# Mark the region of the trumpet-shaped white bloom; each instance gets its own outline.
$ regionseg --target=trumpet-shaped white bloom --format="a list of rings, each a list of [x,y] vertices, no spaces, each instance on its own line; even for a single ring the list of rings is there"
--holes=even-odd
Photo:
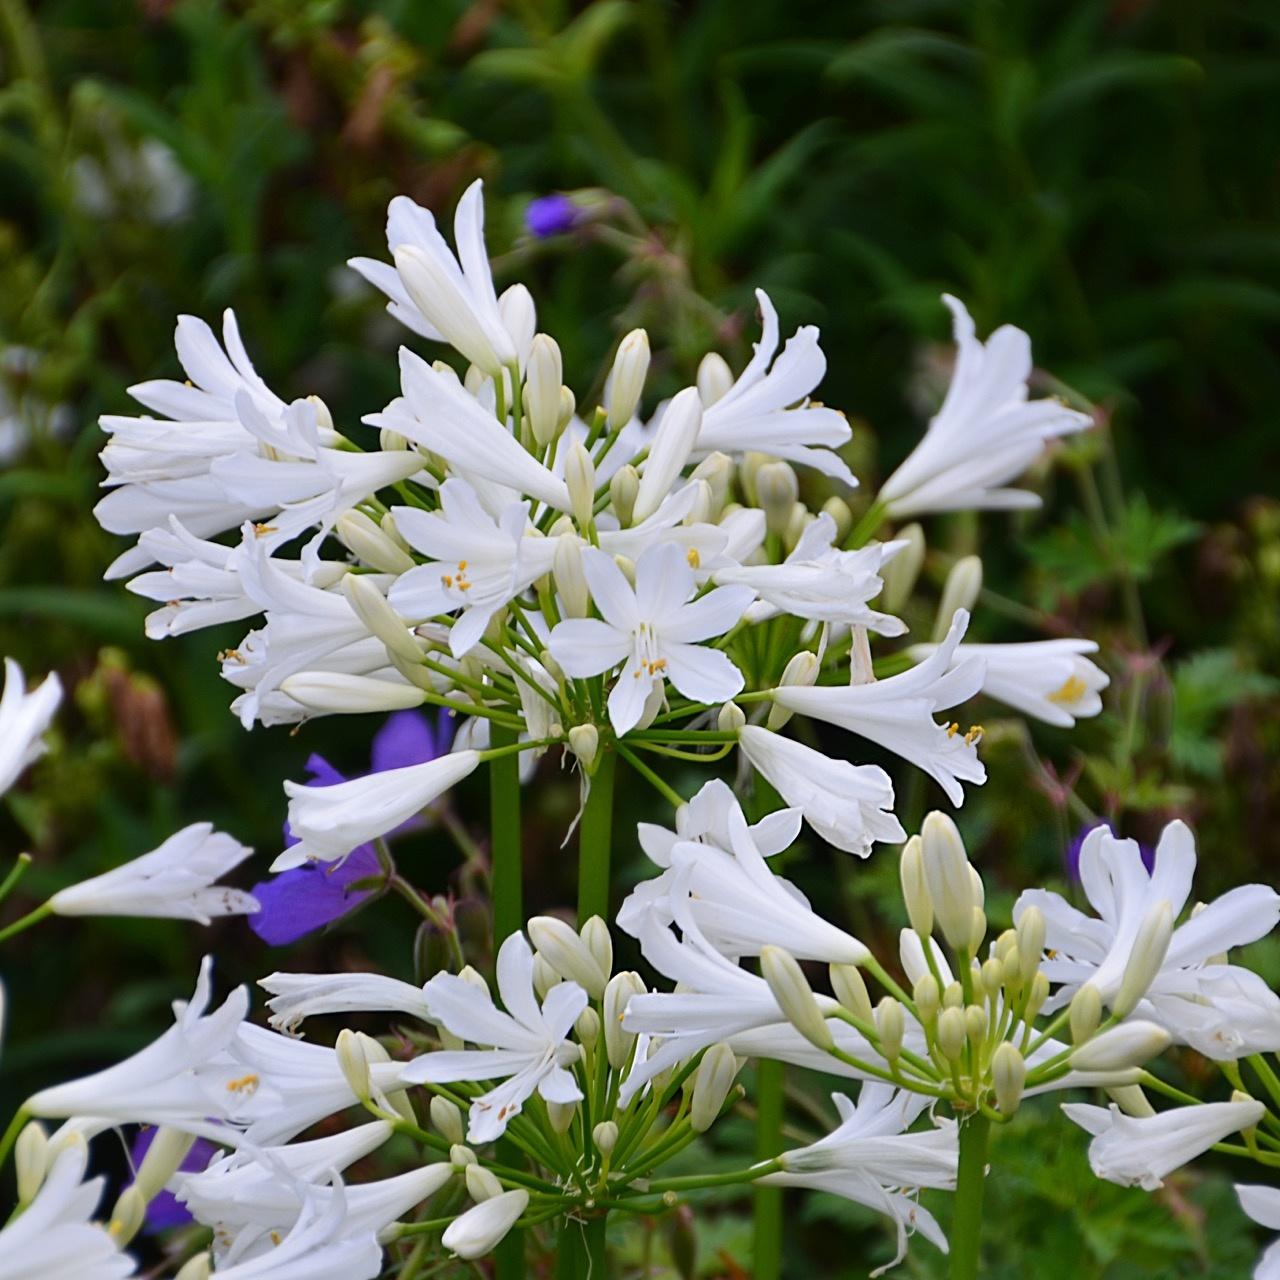
[[[889,775],[877,765],[857,765],[830,758],[802,744],[757,726],[745,725],[739,732],[739,745],[751,764],[777,790],[787,804],[800,809],[809,825],[833,846],[861,857],[868,856],[874,843],[902,843],[907,835],[892,811],[895,796]]]
[[[720,587],[692,601],[697,586],[690,565],[673,545],[652,546],[636,563],[634,589],[611,558],[591,547],[582,551],[583,565],[593,600],[603,619],[567,619],[551,630],[550,651],[567,674],[577,677],[594,676],[625,663],[608,698],[609,717],[617,734],[624,735],[639,722],[651,692],[669,679],[680,693],[698,703],[714,703],[730,699],[743,688],[743,675],[723,652],[696,643],[724,634],[738,622],[755,593],[748,587]]]
[[[944,1253],[948,1252],[947,1240],[933,1216],[919,1205],[911,1192],[922,1187],[954,1189],[958,1168],[958,1130],[953,1122],[911,1134],[906,1131],[928,1105],[928,1098],[911,1094],[882,1083],[864,1083],[856,1104],[843,1094],[832,1095],[842,1123],[827,1136],[805,1148],[784,1152],[779,1158],[784,1170],[759,1179],[764,1184],[802,1187],[834,1193],[888,1216],[896,1226],[898,1251],[890,1263],[871,1274],[877,1276],[901,1262],[906,1254],[908,1233],[918,1230]]]
[[[802,327],[791,337],[775,360],[780,335],[777,313],[764,290],[755,291],[762,318],[762,334],[748,365],[729,389],[704,408],[696,448],[701,455],[719,451],[734,457],[753,450],[810,466],[853,487],[858,483],[846,464],[832,451],[847,442],[853,434],[843,414],[807,400],[826,372],[826,359],[819,345],[819,330],[813,326]]]
[[[1039,890],[1024,891],[1014,909],[1015,921],[1031,906],[1039,907],[1046,921],[1046,947],[1054,954],[1041,965],[1050,982],[1063,984],[1045,1007],[1050,1011],[1066,1004],[1085,982],[1096,988],[1105,1004],[1114,1000],[1135,958],[1134,947],[1149,910],[1164,902],[1175,920],[1189,899],[1196,862],[1195,839],[1186,824],[1176,820],[1165,827],[1157,847],[1153,869],[1149,874],[1134,840],[1118,839],[1105,827],[1097,827],[1084,839],[1079,863],[1082,886],[1098,917],[1086,916],[1055,893]],[[1174,932],[1164,956],[1135,1012],[1213,1057],[1224,1058],[1280,1047],[1280,1000],[1253,974],[1219,959],[1229,948],[1252,942],[1271,932],[1280,921],[1280,895],[1264,884],[1240,886],[1196,912]]]
[[[984,660],[972,657],[956,665],[952,662],[968,623],[968,612],[957,610],[946,639],[929,658],[912,669],[889,678],[845,687],[787,685],[774,689],[772,699],[787,710],[832,723],[868,739],[905,758],[935,779],[955,805],[963,804],[962,781],[979,784],[985,781],[985,770],[976,753],[977,732],[961,733],[957,725],[939,725],[932,716],[972,697],[981,686],[984,674]]]
[[[490,1198],[477,1204],[456,1218],[445,1231],[442,1237],[444,1247],[463,1259],[474,1259],[491,1252],[511,1230],[529,1204],[529,1193],[522,1189],[514,1189]]]
[[[36,1196],[23,1212],[0,1230],[0,1280],[117,1280],[137,1274],[134,1260],[120,1250],[108,1231],[92,1221],[106,1181],[100,1177],[84,1181],[89,1151],[83,1139],[77,1135],[75,1140],[62,1144]]]
[[[381,974],[340,972],[330,974],[274,973],[258,982],[273,998],[267,1003],[272,1012],[271,1025],[292,1035],[308,1017],[330,1013],[381,1011],[403,1013],[424,1021],[431,1021],[427,998],[422,988]]]
[[[1235,1189],[1242,1209],[1254,1222],[1273,1231],[1280,1231],[1280,1189],[1259,1185],[1236,1184]],[[1253,1273],[1253,1280],[1280,1280],[1280,1240],[1271,1244],[1260,1257]]]
[[[1110,684],[1110,677],[1084,655],[1098,651],[1097,643],[1082,639],[1060,639],[1035,642],[1003,644],[960,644],[952,658],[953,666],[972,658],[980,658],[986,667],[981,692],[1025,714],[1055,726],[1072,727],[1077,719],[1097,715],[1103,707],[1099,692]],[[930,643],[910,647],[910,656],[917,661],[928,658],[938,647]]]
[[[1231,1135],[1258,1124],[1267,1110],[1261,1102],[1247,1100],[1184,1106],[1145,1117],[1126,1116],[1114,1103],[1108,1109],[1087,1104],[1063,1104],[1062,1110],[1073,1121],[1095,1137],[1089,1147],[1089,1161],[1096,1176],[1121,1185],[1153,1190],[1163,1185],[1163,1178]]]
[[[496,294],[484,241],[483,182],[478,179],[470,185],[456,206],[454,225],[456,256],[443,238],[430,211],[403,196],[394,197],[388,208],[387,242],[396,266],[365,258],[353,258],[348,264],[389,297],[388,311],[408,327],[427,338],[448,343],[491,376],[517,360],[522,334],[511,332]]]
[[[732,567],[715,573],[716,583],[750,585],[767,607],[753,606],[752,618],[782,613],[813,620],[864,626],[889,637],[904,634],[906,626],[896,617],[870,609],[867,603],[881,593],[884,584],[878,570],[905,544],[897,543],[872,543],[856,551],[841,551],[834,546],[836,526],[832,516],[823,513],[807,527],[791,553],[782,564]]]
[[[407,1083],[444,1083],[462,1080],[503,1080],[501,1084],[473,1101],[470,1108],[468,1139],[477,1143],[495,1140],[535,1090],[549,1102],[572,1103],[583,1096],[570,1068],[579,1058],[581,1049],[566,1037],[588,1001],[587,993],[574,982],[561,982],[551,989],[539,1008],[533,988],[533,952],[522,934],[512,934],[501,946],[497,962],[497,985],[506,1011],[499,1010],[488,994],[455,974],[436,974],[424,989],[433,1020],[461,1039],[486,1048],[428,1053],[413,1060],[401,1073]]]
[[[307,860],[334,861],[344,857],[356,847],[381,836],[407,821],[476,769],[482,757],[476,750],[459,750],[421,764],[389,770],[334,785],[319,787],[287,781],[284,786],[289,799],[288,822],[299,842],[283,852],[271,866],[274,871],[301,865]]]
[[[31,692],[27,693],[23,672],[16,661],[7,657],[4,662],[5,680],[3,692],[0,696],[0,796],[9,789],[23,771],[44,753],[45,747],[43,738],[62,699],[62,686],[56,674],[51,673]]]
[[[258,909],[258,901],[246,892],[213,883],[248,858],[253,851],[224,833],[216,832],[210,823],[197,823],[180,830],[154,850],[101,875],[60,890],[48,902],[55,913],[62,915],[160,917],[192,920],[208,925],[212,917],[255,913]]]
[[[1002,487],[1026,471],[1041,453],[1047,440],[1082,430],[1092,424],[1089,416],[1067,408],[1058,399],[1027,400],[1027,381],[1032,371],[1029,336],[1012,326],[1001,326],[984,344],[976,338],[973,320],[961,302],[947,294],[942,298],[952,313],[958,351],[955,368],[946,398],[920,443],[883,485],[877,498],[897,518],[937,511],[1035,507],[1040,499],[1029,491]]]
[[[118,1064],[97,1073],[39,1091],[25,1105],[32,1115],[50,1118],[89,1116],[118,1121],[168,1125],[197,1133],[207,1133],[217,1124],[229,1125],[240,1120],[262,1081],[230,1060],[226,1052],[239,1033],[248,1007],[248,991],[238,987],[217,1010],[207,1014],[212,984],[212,957],[205,957],[191,1002],[174,1002],[175,1024],[154,1042]]]
[[[416,622],[461,610],[461,615],[449,629],[449,644],[454,657],[462,657],[476,647],[494,614],[551,569],[555,551],[555,540],[525,535],[529,527],[527,502],[514,502],[496,520],[486,512],[470,484],[456,478],[445,481],[440,490],[441,512],[431,513],[399,506],[392,510],[400,535],[434,562],[408,570],[395,581],[387,598],[392,607],[405,617]]]

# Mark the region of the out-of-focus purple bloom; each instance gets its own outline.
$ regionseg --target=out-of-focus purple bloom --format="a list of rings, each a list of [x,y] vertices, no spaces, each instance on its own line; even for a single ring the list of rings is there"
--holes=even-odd
[[[146,1231],[153,1233],[190,1223],[193,1217],[171,1192],[163,1191],[148,1203],[144,1225]],[[205,1139],[197,1139],[180,1166],[181,1170],[187,1172],[202,1172],[219,1149]],[[134,1169],[139,1167],[158,1131],[150,1126],[139,1130],[131,1149],[131,1162]]]
[[[338,864],[308,864],[285,871],[253,887],[261,909],[249,919],[252,930],[270,946],[290,943],[345,916],[368,898],[371,890],[352,890],[352,884],[378,876],[382,868],[374,844],[363,844]],[[391,714],[372,741],[370,773],[377,773],[433,760],[447,751],[450,737],[449,722],[442,717],[434,726],[420,711],[408,710]],[[334,785],[348,780],[321,756],[311,755],[307,765],[310,786]],[[416,817],[390,833],[388,838],[422,825]],[[284,833],[286,847],[298,843],[286,823]]]
[[[1115,830],[1111,823],[1105,821],[1099,824],[1085,824],[1078,831],[1066,850],[1064,861],[1066,873],[1070,884],[1080,884],[1079,864],[1081,851],[1086,837],[1099,825],[1105,826],[1114,836]],[[1153,870],[1155,858],[1155,850],[1149,846],[1139,845],[1141,858],[1148,872]]]
[[[532,200],[525,210],[525,226],[529,234],[540,239],[562,234],[570,230],[578,218],[580,209],[566,196],[558,192]]]

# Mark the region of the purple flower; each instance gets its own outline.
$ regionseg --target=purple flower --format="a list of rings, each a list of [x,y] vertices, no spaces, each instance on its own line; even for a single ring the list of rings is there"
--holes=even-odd
[[[525,227],[529,234],[539,239],[547,238],[568,232],[574,225],[581,210],[564,194],[555,193],[534,199],[527,207],[525,213]]]
[[[1072,884],[1080,884],[1079,860],[1083,844],[1089,833],[1099,825],[1104,826],[1115,835],[1114,826],[1109,822],[1103,822],[1083,825],[1078,831],[1065,852],[1064,863],[1068,881]],[[1141,859],[1149,873],[1154,869],[1155,851],[1151,847],[1139,845]]]
[[[155,1233],[189,1223],[193,1220],[189,1211],[168,1191],[163,1191],[148,1203],[144,1225],[146,1232]],[[182,1172],[202,1172],[219,1149],[205,1139],[197,1139],[179,1167]],[[158,1131],[150,1126],[139,1130],[131,1149],[131,1164],[135,1170],[139,1167]]]
[[[353,885],[381,874],[381,864],[374,844],[363,844],[339,864],[308,864],[285,871],[253,887],[261,909],[249,919],[251,929],[266,942],[276,946],[290,943],[349,914],[370,896],[372,890],[353,890]],[[372,741],[370,774],[430,761],[447,752],[450,737],[449,723],[443,716],[435,726],[419,711],[407,710],[391,714]],[[307,765],[312,787],[334,785],[348,780],[321,756],[311,755]],[[390,833],[389,837],[422,825],[416,817]],[[286,847],[298,843],[286,823],[284,834]]]

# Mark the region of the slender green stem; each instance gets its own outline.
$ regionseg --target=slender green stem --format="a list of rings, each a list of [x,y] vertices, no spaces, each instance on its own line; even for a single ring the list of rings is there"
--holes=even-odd
[[[611,747],[602,750],[595,772],[591,777],[579,830],[578,915],[580,925],[595,914],[608,919],[610,879],[610,863],[614,789],[617,755]]]
[[[53,909],[50,903],[46,902],[0,931],[0,943],[36,924],[51,914]]]
[[[0,884],[0,903],[4,900],[31,864],[32,856],[25,852],[18,855],[13,867]]]
[[[650,1181],[647,1188],[648,1192],[663,1192],[671,1190],[690,1190],[748,1183],[781,1169],[780,1163],[775,1159],[756,1163],[745,1169],[734,1170],[718,1174],[703,1174],[685,1175]]]
[[[778,1280],[781,1274],[782,1238],[782,1192],[780,1188],[757,1186],[753,1192],[754,1206],[753,1260],[755,1280]],[[757,1107],[757,1161],[768,1162],[778,1155],[781,1145],[781,1132],[784,1104],[784,1065],[776,1061],[759,1061],[757,1068],[756,1103]]]
[[[635,754],[619,744],[619,753],[644,778],[678,810],[685,804],[685,800],[656,773]]]
[[[14,1115],[0,1140],[0,1168],[4,1164],[19,1134],[31,1118],[25,1108],[20,1108]]]
[[[954,1218],[950,1237],[951,1259],[950,1280],[978,1280],[982,1221],[990,1122],[985,1115],[975,1114],[960,1122],[959,1137],[959,1169],[954,1204]]]

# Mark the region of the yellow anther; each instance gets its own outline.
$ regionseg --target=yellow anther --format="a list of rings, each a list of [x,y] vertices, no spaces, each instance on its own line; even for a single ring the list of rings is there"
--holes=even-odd
[[[229,1092],[238,1093],[254,1093],[260,1084],[260,1077],[255,1073],[249,1073],[244,1076],[228,1082],[226,1087]]]
[[[261,537],[265,536],[276,531],[276,527],[263,523],[255,523],[254,530],[256,536]]]
[[[466,559],[458,561],[458,567],[459,573],[464,572],[468,566],[468,563]]]
[[[964,734],[964,741],[966,745],[975,745],[982,740],[985,731],[982,725],[974,725]]]
[[[686,553],[686,560],[690,567],[694,569],[699,569],[701,562],[700,555],[696,547],[690,546]]]
[[[959,731],[959,724],[954,722],[953,722],[947,726],[946,730],[948,738],[953,738]]]
[[[454,585],[454,580],[452,576],[448,575],[442,575],[442,582],[446,588],[452,588]]]
[[[1086,694],[1087,686],[1079,676],[1071,675],[1060,688],[1048,695],[1048,700],[1055,703],[1066,704],[1074,703]]]

